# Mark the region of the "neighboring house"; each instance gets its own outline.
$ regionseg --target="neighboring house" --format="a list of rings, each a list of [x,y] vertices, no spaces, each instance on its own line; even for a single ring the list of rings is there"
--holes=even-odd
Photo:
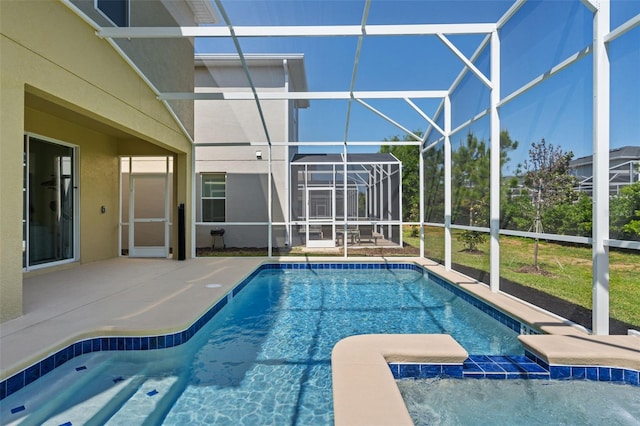
[[[261,100],[259,111],[255,101],[250,96],[248,100],[195,101],[195,116],[196,230],[196,247],[211,247],[214,241],[210,231],[216,228],[225,228],[224,241],[227,247],[268,247],[269,221],[284,223],[289,209],[289,162],[297,150],[297,145],[287,146],[285,142],[298,142],[298,110],[309,106],[309,100]],[[303,55],[286,54],[282,55],[244,55],[254,87],[260,91],[293,92],[307,90],[307,86]],[[195,72],[195,93],[251,93],[251,86],[240,58],[236,55],[196,55]],[[287,226],[275,224],[272,230],[273,246],[284,247],[288,240]],[[272,206],[268,205],[269,175],[271,175]],[[262,125],[261,111],[267,131]]]
[[[609,155],[609,179],[610,195],[618,194],[621,188],[627,185],[640,181],[640,146],[626,146],[610,150]],[[571,174],[577,177],[579,183],[577,189],[591,195],[593,184],[593,155],[573,159],[569,165]]]
[[[251,75],[250,82],[240,58],[236,55],[196,55],[195,72],[195,94],[219,94],[220,100],[203,99],[195,100],[196,248],[222,247],[222,238],[215,234],[224,230],[223,240],[226,247],[268,247],[270,231],[272,247],[281,248],[302,245],[317,247],[336,247],[341,229],[335,222],[345,219],[342,175],[345,165],[341,154],[299,154],[297,145],[286,143],[298,141],[298,109],[309,107],[309,100],[261,100],[259,109],[252,95],[252,83],[257,92],[307,92],[303,54],[244,55],[245,63]],[[391,154],[350,154],[346,160],[348,172],[347,218],[351,221],[368,221],[373,233],[373,222],[400,220],[401,197],[398,191],[401,174],[401,163]],[[402,242],[399,226],[388,224],[376,228],[376,234],[397,245]],[[272,194],[272,204],[268,203],[270,190]]]
[[[165,180],[172,179],[173,191],[165,204],[168,208],[164,218],[176,217],[179,204],[185,204],[189,228],[191,198],[193,102],[173,102],[171,110],[157,98],[157,91],[191,92],[193,88],[193,40],[136,40],[120,39],[114,42],[95,36],[99,26],[159,26],[194,25],[215,20],[205,1],[39,0],[35,1],[0,1],[0,171],[0,224],[2,239],[0,243],[0,322],[22,315],[23,276],[30,274],[118,256],[120,233],[120,161],[121,157],[155,156],[171,163],[171,170],[163,172]],[[177,246],[177,230],[173,229],[163,240],[164,250]],[[187,232],[187,248],[192,243]],[[135,229],[147,226],[141,221]],[[122,197],[128,200],[129,190]],[[168,197],[166,190],[160,197]]]

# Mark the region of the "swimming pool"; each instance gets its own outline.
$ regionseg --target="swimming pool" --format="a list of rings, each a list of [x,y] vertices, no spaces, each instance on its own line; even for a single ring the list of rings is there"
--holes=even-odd
[[[285,268],[275,265],[263,268],[210,320],[186,343],[167,349],[148,351],[97,352],[76,357],[51,373],[10,396],[2,404],[8,409],[20,409],[10,415],[38,423],[47,419],[53,424],[82,423],[92,419],[109,420],[110,424],[140,424],[149,421],[173,424],[331,424],[333,415],[330,369],[331,350],[336,342],[350,335],[372,333],[449,333],[471,353],[494,354],[523,354],[514,324],[507,326],[477,309],[438,283],[428,280],[422,269],[413,265],[363,265],[345,265],[344,270],[336,263],[308,270],[305,264]],[[112,343],[127,350],[128,340]]]
[[[602,382],[582,381],[500,380],[461,380],[441,378],[433,378],[421,380],[398,379],[397,383],[411,416],[416,426],[424,425],[483,424],[516,426],[521,425],[526,426],[559,424],[590,425],[638,425],[640,421],[640,387]]]
[[[78,342],[62,349],[0,383],[0,423],[5,424],[185,424],[331,424],[333,417],[330,369],[331,349],[336,342],[350,335],[368,333],[450,333],[472,355],[463,364],[448,373],[444,365],[440,371],[459,377],[515,378],[569,378],[612,381],[639,386],[639,371],[611,367],[549,366],[529,353],[525,354],[517,339],[517,333],[536,333],[532,329],[417,265],[396,263],[363,264],[343,263],[328,264],[286,263],[262,265],[186,330],[168,335],[140,337],[97,337]],[[395,378],[431,376],[436,365],[392,363],[388,365]]]

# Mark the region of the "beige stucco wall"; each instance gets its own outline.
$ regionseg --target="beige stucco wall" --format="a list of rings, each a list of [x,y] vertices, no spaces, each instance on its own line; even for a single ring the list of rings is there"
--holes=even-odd
[[[27,107],[25,111],[25,131],[41,135],[78,146],[79,152],[78,170],[79,175],[80,227],[80,246],[82,263],[114,257],[117,253],[118,207],[119,202],[116,148],[116,138],[65,120],[50,114]],[[105,206],[107,213],[101,214],[101,206]]]
[[[194,87],[193,70],[193,40],[188,38],[162,39],[155,39],[115,39],[115,43],[130,57],[136,59],[136,64],[144,74],[155,86],[160,92],[192,92]],[[191,18],[191,20],[179,23],[171,13],[157,1],[130,1],[129,7],[130,15],[130,27],[165,27],[192,26],[196,25],[188,5],[184,2],[172,0],[176,4],[171,7],[182,9],[181,18]],[[171,107],[184,124],[189,133],[193,136],[193,102],[185,101],[170,101]],[[95,0],[71,0],[77,7],[99,25],[107,27],[114,25],[95,8]],[[165,78],[168,74],[172,78]]]
[[[166,109],[149,88],[105,41],[95,36],[95,31],[60,2],[54,0],[0,1],[0,172],[2,177],[0,184],[0,322],[22,314],[22,168],[23,135],[26,131],[78,145],[80,170],[80,262],[87,262],[117,256],[117,155],[121,153],[136,155],[152,151],[170,152],[176,159],[174,202],[175,209],[182,202],[189,210],[191,194],[191,148],[189,140]],[[108,209],[104,215],[99,212],[102,204]],[[187,248],[191,242],[187,232]]]

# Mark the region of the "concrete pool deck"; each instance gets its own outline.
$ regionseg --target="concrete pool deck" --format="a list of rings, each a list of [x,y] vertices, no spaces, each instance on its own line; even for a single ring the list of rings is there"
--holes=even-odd
[[[265,262],[265,258],[216,258],[212,257],[178,261],[163,259],[144,259],[120,258],[74,266],[70,268],[24,278],[24,316],[0,324],[0,381],[50,354],[79,340],[101,336],[126,336],[164,334],[185,329],[259,265]],[[212,288],[206,284],[220,284]]]
[[[189,326],[259,265],[270,262],[344,262],[344,257],[314,257],[271,258],[213,257],[187,260],[182,262],[163,259],[141,259],[119,258],[81,265],[43,274],[32,274],[24,279],[24,316],[0,324],[0,380],[4,380],[50,354],[79,340],[92,337],[149,335],[182,331]],[[540,358],[551,363],[563,363],[579,365],[606,365],[640,369],[640,338],[632,336],[590,336],[567,321],[544,312],[504,294],[491,292],[487,286],[461,274],[451,271],[426,259],[410,258],[367,258],[349,258],[348,262],[413,262],[421,265],[484,300],[489,304],[551,335],[521,336],[522,343]],[[394,355],[399,361],[406,355],[401,348]],[[360,399],[373,386],[365,386],[359,395]],[[368,403],[375,405],[375,399],[372,395]],[[387,367],[387,377],[392,377]]]

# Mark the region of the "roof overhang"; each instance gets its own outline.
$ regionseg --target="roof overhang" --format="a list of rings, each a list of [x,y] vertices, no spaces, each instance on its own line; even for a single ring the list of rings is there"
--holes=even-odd
[[[248,68],[266,66],[273,66],[286,67],[288,72],[289,78],[291,83],[290,92],[308,92],[308,87],[304,59],[304,54],[245,54],[243,56]],[[238,54],[195,54],[195,67],[206,67],[211,66],[222,67],[226,66],[233,67],[242,67],[242,61]],[[295,99],[296,105],[300,108],[305,108],[309,107],[310,103],[309,99]]]
[[[180,26],[187,26],[207,24],[216,24],[220,23],[220,19],[211,1],[207,0],[185,0],[181,1],[171,0],[161,0],[164,6],[174,18]]]

